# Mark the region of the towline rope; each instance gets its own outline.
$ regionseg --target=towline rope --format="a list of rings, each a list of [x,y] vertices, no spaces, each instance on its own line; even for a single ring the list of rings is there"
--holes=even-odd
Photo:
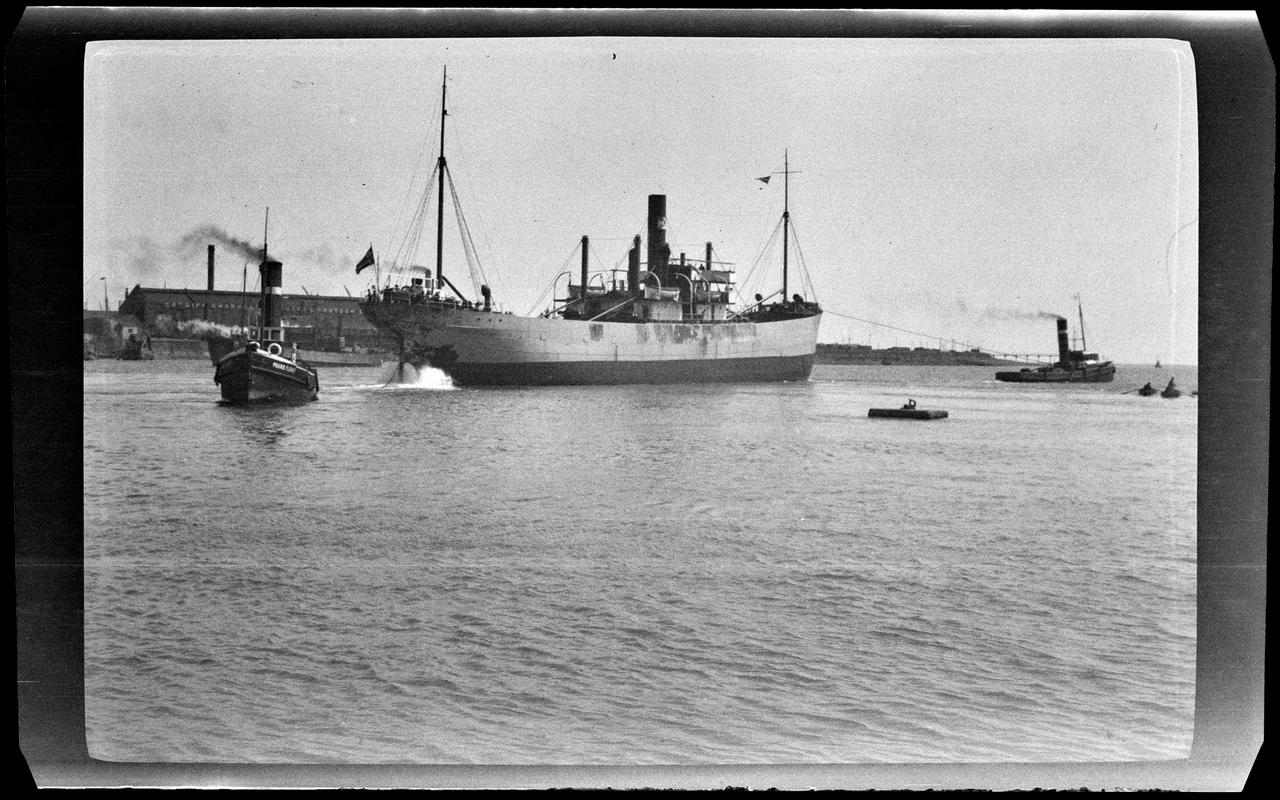
[[[843,318],[918,336],[931,340],[944,341],[970,349],[977,349],[995,356],[1032,363],[1032,359],[1057,358],[1053,355],[1015,354],[1002,352],[970,343],[961,342],[948,338],[911,330],[871,320],[840,312],[833,311],[824,308],[823,313]]]

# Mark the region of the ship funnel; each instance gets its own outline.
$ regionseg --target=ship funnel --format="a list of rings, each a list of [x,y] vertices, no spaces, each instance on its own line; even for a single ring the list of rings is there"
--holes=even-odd
[[[1069,353],[1070,349],[1068,332],[1067,327],[1067,320],[1062,317],[1057,317],[1057,328],[1059,351],[1059,361],[1066,364],[1069,360]]]
[[[210,292],[214,291],[215,275],[215,246],[211,244],[207,246],[207,287]]]
[[[589,269],[589,243],[588,236],[583,235],[581,239],[581,268],[580,305],[585,315],[587,297],[587,286],[589,277],[588,273]]]
[[[633,293],[640,292],[640,257],[641,241],[640,236],[634,236],[633,246],[628,253],[628,289]]]
[[[271,260],[265,260],[259,265],[262,290],[262,328],[267,329],[276,329],[280,327],[282,299],[282,262]],[[263,339],[273,338],[264,330],[262,334]]]
[[[666,268],[670,253],[670,248],[666,242],[666,195],[648,195],[648,271],[657,275],[665,283],[667,277]]]

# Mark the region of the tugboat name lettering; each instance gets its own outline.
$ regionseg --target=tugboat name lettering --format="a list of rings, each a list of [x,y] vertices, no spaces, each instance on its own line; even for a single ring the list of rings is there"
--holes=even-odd
[[[272,362],[272,367],[289,373],[293,373],[296,368],[291,365],[283,364],[276,362]]]

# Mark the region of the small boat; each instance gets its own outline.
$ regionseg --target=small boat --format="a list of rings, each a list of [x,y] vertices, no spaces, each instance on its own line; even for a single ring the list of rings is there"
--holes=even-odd
[[[1159,390],[1156,389],[1148,382],[1136,392],[1142,396],[1151,396],[1158,393]]]
[[[946,410],[926,409],[918,408],[914,399],[910,399],[901,408],[873,408],[869,410],[868,417],[875,418],[894,418],[927,420],[945,418],[949,415]]]
[[[134,361],[154,359],[154,353],[151,346],[150,337],[146,337],[145,341],[141,340],[134,334],[130,334],[129,338],[124,344],[117,357],[120,360],[129,360]]]
[[[318,392],[318,374],[314,368],[298,357],[296,345],[292,346],[290,355],[284,353],[283,328],[280,323],[280,308],[282,277],[282,262],[269,259],[264,237],[263,260],[259,267],[261,279],[261,315],[259,328],[249,330],[250,341],[216,358],[214,382],[220,386],[223,401],[234,404],[269,402],[296,403],[316,400]]]
[[[1155,368],[1161,368],[1161,363],[1159,359],[1157,358],[1154,365]]]
[[[1165,388],[1160,393],[1163,398],[1176,398],[1182,396],[1182,391],[1176,387],[1174,379],[1172,377]]]

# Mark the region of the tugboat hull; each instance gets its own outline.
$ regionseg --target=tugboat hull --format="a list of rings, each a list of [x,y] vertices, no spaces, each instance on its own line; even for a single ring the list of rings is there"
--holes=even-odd
[[[317,400],[318,378],[316,372],[302,363],[259,350],[246,348],[235,351],[223,357],[217,364],[214,380],[220,387],[224,402],[239,404],[270,402],[289,403],[301,403]]]
[[[996,373],[996,379],[1005,382],[1028,383],[1088,383],[1111,382],[1115,375],[1115,366],[1108,362],[1103,364],[1084,368],[1066,369],[1057,367],[1036,369],[1027,369],[1019,371],[1004,371]]]

